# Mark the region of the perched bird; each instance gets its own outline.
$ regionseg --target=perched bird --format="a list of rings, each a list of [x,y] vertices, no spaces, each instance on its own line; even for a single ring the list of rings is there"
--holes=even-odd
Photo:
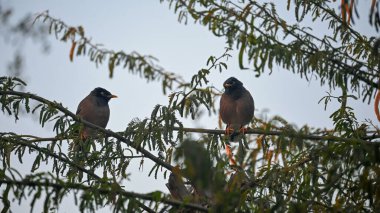
[[[101,127],[105,128],[109,120],[110,112],[108,103],[111,98],[116,98],[117,96],[112,94],[104,88],[97,87],[87,96],[81,101],[77,108],[76,115],[89,122]],[[93,136],[96,131],[90,127],[84,126],[80,133],[81,140],[86,140],[89,136]]]
[[[220,100],[220,116],[223,122],[227,124],[226,129],[226,134],[230,136],[230,141],[234,141],[234,137],[239,133],[234,132],[238,129],[240,133],[245,133],[247,129],[243,127],[248,124],[252,119],[254,115],[254,101],[249,91],[244,88],[243,83],[234,77],[230,77],[223,84],[225,91],[222,96]],[[228,155],[232,156],[228,145],[226,149]]]

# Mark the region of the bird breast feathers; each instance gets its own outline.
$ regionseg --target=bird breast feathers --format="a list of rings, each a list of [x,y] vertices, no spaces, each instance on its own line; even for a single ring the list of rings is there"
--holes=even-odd
[[[93,99],[93,97],[89,96],[80,102],[80,103],[78,107],[77,114],[78,115],[83,119],[90,122],[103,127],[107,125],[110,113],[110,111],[108,105],[102,106],[97,105],[96,100]]]

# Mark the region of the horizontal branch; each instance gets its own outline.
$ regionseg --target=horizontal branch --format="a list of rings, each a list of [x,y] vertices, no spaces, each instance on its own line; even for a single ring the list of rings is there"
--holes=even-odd
[[[285,136],[293,138],[298,138],[310,140],[334,141],[346,142],[351,143],[355,143],[374,144],[375,142],[366,141],[366,140],[358,138],[346,138],[330,135],[310,135],[306,134],[298,133],[294,131],[279,131],[267,130],[256,128],[252,128],[254,129],[248,129],[246,133],[245,134],[269,135],[278,136]],[[183,128],[182,131],[187,132],[200,133],[217,134],[222,135],[220,134],[225,134],[225,130],[212,129],[190,128]],[[366,136],[363,138],[368,139],[373,139],[380,138],[380,135],[374,135],[372,136]],[[180,128],[176,127],[178,128],[174,128],[174,130],[179,130]]]
[[[303,134],[295,132],[283,131],[270,130],[266,130],[258,128],[249,128],[245,134],[267,135],[278,136],[284,136],[294,138],[299,138],[309,140],[327,141],[331,141],[355,143],[373,144],[377,144],[380,142],[371,142],[366,140],[380,139],[380,135],[374,133],[371,135],[367,135],[361,138],[346,138],[330,135],[317,135]],[[176,131],[182,130],[183,132],[192,133],[197,133],[210,134],[221,135],[225,134],[225,130],[215,129],[192,128],[188,128],[184,127],[185,128],[174,127],[173,130]],[[41,142],[50,141],[69,140],[75,138],[67,138],[59,136],[55,137],[48,137],[44,138],[31,135],[26,135],[22,136],[17,137],[33,138],[28,140],[28,142]],[[124,132],[114,132],[121,135]],[[0,133],[0,135],[8,133]],[[327,134],[327,132],[323,132],[323,134]]]
[[[61,184],[48,182],[42,182],[26,180],[19,181],[15,180],[8,180],[0,179],[0,185],[3,184],[17,185],[34,187],[36,186],[56,188],[66,188],[87,191],[85,190],[95,191],[103,195],[110,195],[108,194],[117,195],[121,195],[130,198],[136,198],[145,200],[150,201],[157,202],[157,197],[153,195],[148,194],[144,194],[115,189],[106,189],[102,188],[96,189],[89,186],[85,186],[81,184],[69,183],[65,183]],[[208,209],[202,206],[196,204],[190,203],[186,203],[176,200],[164,198],[160,198],[159,201],[163,203],[178,207],[181,207],[196,210],[207,213]]]

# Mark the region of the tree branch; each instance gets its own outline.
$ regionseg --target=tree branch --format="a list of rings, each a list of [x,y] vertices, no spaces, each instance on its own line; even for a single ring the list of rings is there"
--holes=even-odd
[[[371,75],[375,79],[376,75],[356,68],[354,66],[344,63],[341,61],[334,58],[330,58],[325,60],[330,63],[332,67],[334,65],[339,66],[340,70],[338,70],[344,74],[348,74],[354,78],[357,78],[372,88],[377,88],[377,83],[368,78],[362,75]],[[288,45],[280,41],[274,36],[270,35],[254,25],[250,22],[243,18],[242,19],[242,15],[234,11],[234,9],[225,7],[215,2],[212,2],[213,5],[229,15],[227,17],[233,16],[245,25],[249,26],[257,32],[264,36],[268,39],[279,45],[284,48],[288,48]],[[190,12],[188,13],[195,13],[199,16],[206,16],[201,12],[197,11],[185,2],[181,0],[177,1]],[[312,50],[300,49],[305,55],[312,56],[317,52],[321,51],[308,45],[307,46]],[[361,65],[368,67],[368,65],[358,61],[347,54],[343,54],[343,56]],[[295,37],[299,41],[305,44],[305,39],[302,39],[298,34],[292,33],[291,35]],[[218,20],[222,19],[213,15],[207,14],[208,18]],[[237,31],[248,36],[247,32],[239,28],[236,28]],[[263,7],[257,3],[252,1],[257,7],[263,9]],[[338,50],[324,41],[325,45],[331,46],[332,50]],[[260,13],[258,14],[251,14],[255,17],[260,17]],[[235,6],[239,6],[232,2],[228,2]],[[301,28],[301,32],[305,33]],[[290,32],[285,30],[285,32],[290,33]],[[266,9],[264,12],[268,12]],[[270,18],[274,18],[271,15]],[[358,72],[355,72],[356,69]]]
[[[277,131],[267,130],[256,128],[252,129],[248,129],[246,133],[247,134],[267,135],[280,136],[285,136],[293,138],[298,138],[310,140],[335,141],[339,142],[358,143],[362,143],[371,145],[376,144],[380,144],[380,143],[374,142],[370,142],[362,139],[356,138],[344,138],[336,136],[330,135],[321,136],[319,135],[308,135],[295,132],[285,131]],[[211,129],[189,128],[183,128],[182,130],[185,132],[203,133],[216,134],[220,135],[222,134],[226,134],[224,130]],[[375,136],[369,136],[367,137],[374,138],[380,138],[380,134]],[[179,130],[179,128],[174,128],[174,130]]]
[[[16,140],[18,139],[12,138],[12,140],[8,137],[2,137],[1,135],[1,139],[3,139],[9,142],[10,143],[17,144],[32,148],[33,149],[37,151],[45,154],[52,157],[57,159],[69,165],[78,169],[78,170],[83,172],[99,180],[102,178],[100,177],[93,172],[79,165],[60,155],[50,152],[48,149],[37,146],[32,143],[30,143],[24,139]]]
[[[94,188],[89,186],[85,186],[81,184],[69,183],[65,183],[61,184],[48,182],[42,182],[26,180],[19,181],[15,180],[10,180],[0,179],[0,184],[7,184],[14,185],[29,186],[33,187],[38,186],[56,188],[67,188],[80,190],[87,191],[85,190],[95,191],[103,195],[115,194],[120,195],[131,198],[137,198],[149,201],[157,202],[157,199],[155,196],[148,194],[144,194],[132,192],[127,191],[119,189],[106,189],[102,188],[98,189],[94,189]],[[190,203],[186,203],[176,200],[164,198],[160,198],[158,201],[167,204],[178,207],[182,207],[197,210],[203,212],[208,212],[208,209],[202,206],[196,204]]]
[[[39,152],[41,152],[52,157],[57,159],[69,165],[74,167],[90,176],[94,177],[97,181],[99,181],[104,184],[113,184],[103,179],[97,175],[93,172],[73,162],[68,159],[56,154],[51,152],[46,149],[37,146],[32,143],[36,141],[29,141],[25,139],[13,137],[5,137],[1,136],[5,134],[2,133],[0,133],[0,138],[5,140],[11,143],[15,143],[21,145],[34,149]],[[149,212],[153,212],[155,211],[150,211],[150,208],[149,208],[142,203],[138,202],[137,204],[143,209]],[[142,157],[144,156],[126,156],[126,158],[135,158]],[[32,135],[28,135],[29,138]],[[10,133],[5,133],[8,134]],[[13,140],[8,140],[11,139]]]
[[[333,141],[340,142],[357,143],[361,143],[371,145],[380,144],[380,142],[371,142],[367,140],[379,139],[380,135],[376,134],[367,135],[361,138],[344,138],[332,135],[319,135],[303,134],[295,132],[278,131],[272,130],[268,130],[257,128],[249,128],[245,134],[261,135],[284,136],[295,138],[299,138],[309,140],[318,141],[322,140],[323,141]],[[192,128],[188,128],[184,127],[185,128],[174,127],[173,130],[178,131],[182,130],[183,132],[192,133],[199,133],[210,134],[221,135],[225,134],[225,130],[215,129]],[[20,137],[30,138],[34,138],[26,141],[30,142],[37,142],[54,141],[74,139],[75,138],[66,138],[58,136],[56,137],[48,137],[44,138],[31,135],[25,135]],[[328,134],[328,132],[318,132],[321,134]],[[121,134],[124,132],[114,132],[117,134]],[[0,135],[8,133],[0,133]],[[130,157],[136,157],[135,155]]]
[[[84,46],[87,45],[91,48],[89,48],[88,54],[92,60],[94,60],[96,64],[100,63],[108,57],[108,62],[110,74],[111,78],[113,71],[115,65],[123,66],[118,62],[124,62],[124,68],[127,67],[131,71],[137,71],[144,72],[144,77],[148,80],[153,80],[159,77],[163,77],[165,82],[163,86],[164,92],[166,87],[171,88],[173,81],[179,85],[184,85],[185,83],[182,79],[182,77],[172,72],[168,72],[161,67],[153,63],[152,61],[156,61],[157,59],[151,56],[147,56],[141,55],[135,52],[128,54],[123,51],[116,52],[112,50],[108,50],[100,47],[100,45],[92,43],[84,34],[84,30],[82,26],[76,27],[70,26],[65,23],[64,22],[49,15],[48,12],[44,12],[37,15],[34,21],[35,22],[39,19],[50,22],[50,33],[52,33],[53,25],[58,27],[59,30],[55,29],[54,32],[57,38],[60,33],[64,31],[63,36],[60,40],[67,41],[65,40],[71,39],[73,43],[79,43],[77,53],[76,55],[85,54]],[[79,39],[75,40],[75,36],[79,36]],[[99,52],[103,57],[98,57]],[[75,47],[74,45],[71,50],[74,51]],[[170,82],[166,82],[167,79]],[[81,48],[83,50],[78,50]]]

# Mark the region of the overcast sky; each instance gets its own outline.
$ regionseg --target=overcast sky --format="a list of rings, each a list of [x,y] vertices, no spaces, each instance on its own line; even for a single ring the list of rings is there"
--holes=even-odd
[[[159,59],[158,64],[168,70],[182,75],[187,80],[200,69],[206,67],[206,61],[211,55],[218,56],[224,53],[225,39],[215,37],[205,27],[193,24],[190,20],[188,25],[178,24],[177,17],[166,3],[160,4],[158,0],[98,1],[89,0],[83,1],[52,1],[40,0],[36,1],[0,0],[2,7],[15,9],[11,21],[16,21],[28,14],[35,14],[48,10],[50,15],[59,19],[72,26],[83,26],[87,35],[96,43],[102,43],[105,48],[117,51],[122,50],[128,53],[134,51],[144,55],[152,55]],[[107,65],[97,67],[86,57],[74,58],[73,62],[69,61],[70,44],[58,41],[53,36],[49,36],[50,50],[48,54],[43,53],[41,45],[30,40],[25,41],[20,49],[26,60],[23,76],[28,84],[26,90],[51,100],[56,100],[75,112],[79,102],[95,87],[103,87],[119,97],[110,101],[111,116],[107,128],[117,131],[123,130],[132,119],[149,117],[155,104],[168,104],[168,97],[162,94],[160,82],[148,83],[144,80],[120,68],[116,68],[113,79],[109,79]],[[222,73],[215,71],[209,76],[210,84],[221,90],[223,81],[230,76],[234,76],[241,80],[254,97],[257,115],[264,111],[269,111],[269,116],[278,115],[299,127],[305,124],[320,128],[332,128],[332,122],[329,116],[335,110],[337,105],[331,103],[325,112],[323,104],[317,103],[330,90],[326,87],[321,87],[319,81],[308,82],[297,75],[280,68],[274,68],[273,73],[268,76],[269,70],[257,79],[254,72],[239,70],[236,52],[231,52],[232,56],[227,63],[229,70]],[[132,174],[130,183],[126,185],[126,189],[139,192],[148,192],[156,190],[167,191],[162,178],[146,177],[152,164],[146,164],[143,171],[138,170],[138,159],[129,170]],[[40,129],[36,120],[29,115],[21,118],[18,122],[0,113],[0,132],[12,131],[20,133],[47,136],[53,136],[52,128]],[[14,57],[15,47],[0,36],[0,76],[7,75],[6,64]],[[350,101],[359,120],[370,119],[375,120],[372,105]],[[194,121],[182,119],[186,127],[194,127],[217,128],[217,117],[213,116]],[[379,36],[368,27],[368,15],[362,15],[360,22],[364,23],[354,26],[360,31],[364,31],[370,36]],[[363,1],[364,5],[361,14],[368,14],[369,1]],[[23,203],[22,209],[29,209],[29,203]],[[27,164],[19,167],[27,170],[31,167]],[[69,204],[74,200],[68,198],[65,202]],[[68,212],[65,206],[59,212]],[[318,33],[323,34],[323,30],[319,28]],[[78,207],[69,207],[75,211]],[[282,7],[277,8],[281,13]],[[15,212],[21,209],[15,208]]]

